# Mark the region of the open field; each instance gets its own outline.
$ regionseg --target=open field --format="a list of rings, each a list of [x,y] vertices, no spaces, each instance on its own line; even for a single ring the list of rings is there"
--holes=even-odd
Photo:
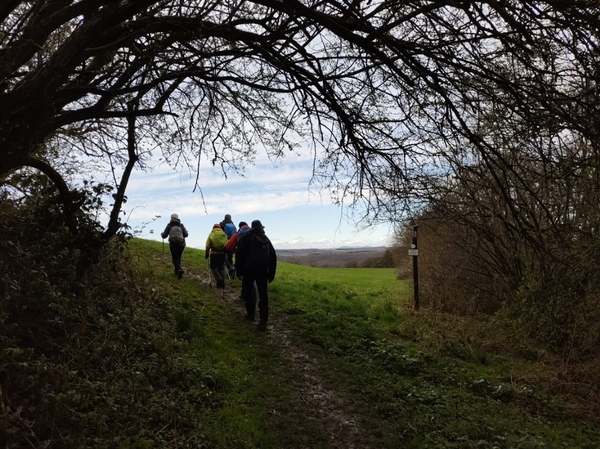
[[[217,447],[292,449],[318,448],[345,449],[405,448],[420,449],[540,449],[561,448],[596,449],[600,446],[599,425],[588,396],[561,389],[556,377],[557,360],[544,353],[530,357],[535,348],[520,352],[500,330],[483,318],[460,317],[412,310],[411,282],[396,279],[394,269],[334,268],[354,258],[373,257],[378,250],[308,250],[291,255],[330,261],[330,268],[280,263],[275,281],[270,285],[271,318],[266,333],[257,332],[255,323],[245,322],[243,303],[238,299],[240,283],[237,279],[228,282],[225,290],[217,289],[207,296],[198,282],[207,279],[194,260],[204,261],[200,253],[189,251],[189,279],[180,282],[167,275],[167,283],[187,291],[186,309],[197,315],[201,328],[189,355],[220,380],[218,390],[213,392],[224,406],[205,416],[213,444]],[[279,251],[282,262],[286,251]]]
[[[387,248],[385,247],[363,247],[359,248],[313,249],[277,249],[278,261],[293,263],[301,265],[317,267],[344,267],[351,263],[355,262],[359,264],[368,259],[373,258],[381,257]]]

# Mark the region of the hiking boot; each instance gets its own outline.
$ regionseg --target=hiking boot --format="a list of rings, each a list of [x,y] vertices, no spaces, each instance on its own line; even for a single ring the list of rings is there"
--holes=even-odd
[[[245,316],[246,320],[251,321],[255,321],[255,317],[251,315],[247,314]]]
[[[177,274],[178,279],[181,279],[184,273],[184,270],[182,269],[180,269]]]
[[[219,280],[217,280],[217,288],[225,288],[225,283],[223,279]]]
[[[266,331],[267,326],[267,322],[262,320],[260,320],[258,324],[258,330],[261,331]]]

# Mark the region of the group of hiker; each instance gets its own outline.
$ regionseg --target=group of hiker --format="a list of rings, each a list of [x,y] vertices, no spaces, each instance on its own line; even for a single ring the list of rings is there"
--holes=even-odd
[[[237,276],[242,282],[241,297],[244,301],[247,319],[255,322],[256,298],[255,290],[258,292],[258,300],[259,318],[258,329],[265,330],[269,319],[268,298],[268,284],[274,280],[276,271],[277,259],[273,245],[265,233],[264,228],[260,220],[252,221],[250,227],[245,221],[240,221],[237,228],[233,222],[230,214],[226,214],[222,222],[214,224],[207,238],[205,248],[205,256],[209,261],[210,271],[214,277],[218,288],[225,288],[225,278],[226,274],[232,279]],[[168,238],[175,274],[180,280],[184,273],[181,263],[182,255],[186,245],[185,240],[188,236],[188,232],[177,214],[172,214],[170,221],[161,235],[163,239]]]

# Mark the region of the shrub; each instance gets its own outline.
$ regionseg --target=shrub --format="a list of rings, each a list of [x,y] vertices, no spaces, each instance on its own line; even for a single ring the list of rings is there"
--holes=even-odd
[[[201,400],[197,385],[173,355],[173,349],[167,335],[175,332],[176,321],[161,303],[159,293],[139,284],[133,265],[128,259],[125,239],[115,238],[102,243],[93,220],[79,220],[79,233],[75,237],[67,227],[52,197],[35,197],[23,203],[4,196],[0,202],[0,320],[0,384],[2,391],[0,398],[0,439],[5,447],[129,447],[147,440],[146,428],[165,428],[164,438],[183,442],[197,437],[190,429],[197,416],[192,407],[180,406],[188,401]],[[180,320],[185,332],[198,332],[197,323]],[[157,447],[165,447],[161,442],[155,441]],[[184,427],[188,430],[174,437]],[[176,398],[189,398],[179,403]],[[179,407],[168,407],[177,402]]]
[[[531,275],[525,277],[517,293],[505,303],[501,316],[508,320],[516,321],[529,335],[551,351],[566,360],[573,360],[597,356],[600,345],[600,295],[595,275],[584,268],[580,264],[574,263],[580,270],[573,270],[573,266],[564,266],[563,274],[541,280],[539,276]]]
[[[600,246],[593,235],[580,237],[567,248],[546,246],[543,250],[534,249],[525,242],[503,235],[499,227],[492,232],[488,229],[483,235],[471,227],[437,215],[430,211],[421,216],[418,239],[421,304],[445,312],[472,315],[479,313],[493,314],[501,311],[498,317],[521,327],[522,331],[552,352],[568,359],[596,356],[600,343],[600,304],[599,300],[600,282],[597,273],[600,268]]]

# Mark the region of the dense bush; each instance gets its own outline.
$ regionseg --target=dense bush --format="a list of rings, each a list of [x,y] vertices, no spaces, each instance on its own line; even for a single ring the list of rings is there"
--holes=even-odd
[[[512,278],[519,275],[508,270],[501,270],[496,264],[498,259],[492,256],[488,250],[482,251],[483,244],[474,231],[449,219],[438,217],[433,212],[425,212],[420,219],[418,240],[419,256],[419,278],[422,303],[430,306],[437,310],[465,315],[473,315],[479,312],[492,313],[498,310],[502,302],[511,292],[511,286],[519,284]]]
[[[553,261],[552,275],[544,277],[542,273],[529,274],[525,276],[518,290],[504,305],[501,315],[509,321],[519,324],[521,328],[527,329],[529,334],[553,352],[567,360],[596,357],[600,348],[600,279],[597,274],[600,267],[600,261],[595,250],[590,253],[580,251],[578,254]]]
[[[528,120],[501,109],[487,112],[480,119],[482,137],[492,151],[484,153],[470,146],[455,148],[460,169],[439,178],[417,220],[419,227],[419,263],[423,300],[438,309],[463,314],[500,312],[508,321],[519,324],[527,334],[552,351],[570,357],[586,357],[596,353],[600,343],[597,321],[600,310],[598,299],[600,260],[600,179],[598,175],[599,152],[596,145],[576,133],[564,132],[559,125],[546,133],[529,126]]]
[[[144,447],[156,434],[145,429],[165,428],[162,435],[165,440],[177,438],[182,444],[197,445],[201,437],[190,431],[197,419],[194,407],[184,405],[201,401],[193,376],[172,355],[176,350],[168,336],[175,333],[175,322],[161,292],[139,285],[132,264],[128,262],[126,242],[118,237],[103,243],[94,220],[78,220],[78,232],[75,236],[66,225],[53,197],[41,195],[22,202],[4,196],[0,202],[0,350],[0,441],[3,448],[33,447]]]
[[[357,260],[351,261],[345,264],[345,268],[395,268],[400,258],[400,249],[397,247],[386,249],[382,255],[377,257],[371,257],[364,260],[360,262]]]
[[[473,315],[477,313],[495,314],[512,326],[519,326],[518,333],[529,336],[549,350],[570,360],[597,356],[600,345],[600,278],[596,275],[600,269],[599,244],[593,235],[588,239],[581,238],[568,248],[549,248],[542,254],[538,254],[525,243],[502,232],[502,227],[491,224],[485,234],[451,218],[438,215],[433,211],[426,211],[419,221],[419,264],[421,303],[437,310],[453,313]]]

